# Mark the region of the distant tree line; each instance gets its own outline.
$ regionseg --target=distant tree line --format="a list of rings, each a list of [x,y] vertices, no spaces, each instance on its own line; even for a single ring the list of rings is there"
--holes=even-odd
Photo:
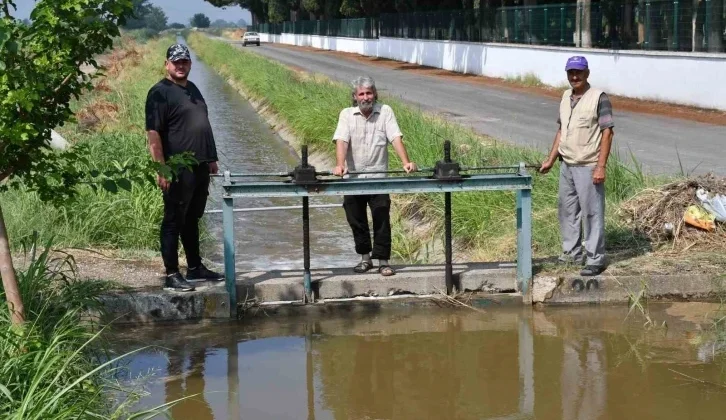
[[[483,7],[493,7],[555,3],[560,3],[567,0],[204,0],[218,7],[239,6],[250,11],[253,19],[252,24],[263,23],[278,23],[291,20],[307,20],[367,17],[377,17],[383,13],[401,13],[419,11],[454,10],[459,9],[471,9]]]
[[[248,22],[244,19],[239,19],[237,22],[229,21],[222,19],[218,19],[212,22],[210,20],[205,14],[201,13],[196,13],[190,20],[190,26],[200,28],[243,28],[247,26]]]
[[[133,17],[129,18],[124,26],[125,29],[148,29],[157,32],[167,29],[180,29],[187,28],[185,24],[175,22],[168,25],[168,19],[165,13],[160,7],[150,4],[148,0],[132,0],[133,6]],[[218,19],[213,22],[203,13],[196,13],[189,21],[189,27],[206,28],[212,27],[219,28],[228,28],[245,27],[249,24],[245,19],[241,19],[237,22],[227,21],[223,19]]]
[[[671,49],[680,44],[673,41],[675,36],[682,39],[681,46],[688,45],[691,51],[705,50],[715,52],[723,51],[726,21],[726,0],[664,0],[660,1],[634,0],[419,0],[204,0],[218,7],[239,6],[250,11],[252,15],[252,24],[307,20],[328,20],[344,18],[378,17],[383,13],[399,13],[453,10],[467,10],[483,8],[493,9],[511,6],[529,6],[566,3],[578,6],[583,12],[576,17],[577,32],[582,34],[580,45],[586,47],[592,46],[591,28],[601,22],[591,22],[591,10],[596,5],[603,13],[606,29],[612,32],[618,31],[622,37],[633,39],[641,46],[646,39],[655,40],[663,38],[663,49]]]

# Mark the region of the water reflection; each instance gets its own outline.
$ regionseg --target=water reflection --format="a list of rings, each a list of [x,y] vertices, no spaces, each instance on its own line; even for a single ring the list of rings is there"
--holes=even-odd
[[[211,408],[204,397],[205,384],[203,379],[205,375],[204,367],[206,358],[205,349],[201,348],[187,354],[170,353],[169,357],[167,377],[165,381],[165,387],[166,403],[181,399],[186,396],[197,395],[171,407],[170,412],[173,418],[178,419],[186,418],[193,419],[214,419]]]
[[[626,310],[613,309],[557,310],[551,312],[501,311],[491,314],[406,312],[373,315],[357,319],[324,319],[257,323],[253,325],[215,324],[213,328],[190,325],[160,331],[153,329],[117,334],[120,350],[137,342],[162,342],[181,356],[169,358],[166,378],[151,386],[152,397],[143,404],[151,407],[161,393],[166,401],[199,392],[200,396],[175,406],[170,413],[177,419],[373,419],[496,419],[717,418],[726,410],[726,398],[722,389],[687,382],[676,372],[722,384],[720,364],[699,362],[697,350],[684,339],[694,325],[669,318],[669,330],[643,334],[638,323],[622,323]]]
[[[562,408],[562,420],[587,419],[595,419],[600,418],[604,410],[607,397],[606,376],[604,369],[605,363],[604,345],[601,339],[597,338],[566,339],[563,344],[564,353],[561,382]]]

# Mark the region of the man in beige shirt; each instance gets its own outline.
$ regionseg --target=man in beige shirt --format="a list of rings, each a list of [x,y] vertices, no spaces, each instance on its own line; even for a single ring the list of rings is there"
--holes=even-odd
[[[612,144],[613,132],[612,106],[607,96],[603,91],[592,88],[587,81],[590,73],[586,57],[575,56],[568,59],[566,66],[567,77],[572,88],[564,92],[559,109],[559,126],[549,157],[541,164],[540,173],[547,173],[558,158],[561,162],[559,184],[558,212],[563,248],[562,262],[580,263],[583,257],[582,242],[584,235],[586,266],[581,271],[581,276],[595,276],[605,270],[605,187],[606,166]]]
[[[374,80],[369,77],[360,77],[353,81],[352,92],[353,106],[342,110],[333,139],[336,144],[336,153],[337,161],[333,175],[363,178],[371,178],[386,177],[385,173],[348,174],[348,172],[382,172],[388,170],[388,144],[390,143],[402,161],[404,170],[408,173],[416,170],[416,164],[409,160],[393,110],[387,105],[377,103],[378,96]],[[373,267],[372,259],[379,259],[379,273],[384,276],[394,276],[395,272],[389,265],[391,249],[390,198],[388,194],[344,196],[344,207],[348,221],[353,233],[356,253],[361,256],[361,261],[353,270],[358,273],[366,272]],[[373,221],[373,246],[367,216],[367,207],[370,207]]]

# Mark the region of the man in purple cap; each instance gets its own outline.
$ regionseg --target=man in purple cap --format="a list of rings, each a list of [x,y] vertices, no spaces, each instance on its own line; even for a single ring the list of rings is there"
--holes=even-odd
[[[606,166],[612,143],[614,125],[610,100],[604,92],[591,87],[588,82],[589,72],[587,59],[581,56],[572,56],[566,63],[567,78],[572,88],[563,93],[559,109],[558,129],[549,156],[541,165],[540,172],[547,173],[558,159],[561,163],[559,180],[558,215],[563,244],[563,253],[558,260],[565,263],[583,263],[582,245],[584,228],[585,267],[581,271],[581,276],[596,276],[605,270],[605,188]]]
[[[210,175],[218,172],[216,147],[205,101],[196,85],[187,79],[191,69],[191,57],[188,48],[182,44],[174,44],[168,48],[165,62],[166,76],[149,90],[146,103],[146,129],[151,158],[162,164],[173,155],[191,151],[198,163],[188,169],[181,169],[174,181],[170,182],[162,176],[158,176],[157,182],[163,194],[164,214],[160,231],[161,252],[166,270],[165,289],[180,291],[191,291],[195,289],[187,280],[221,280],[223,276],[206,268],[201,262],[198,221],[203,215],[207,200]],[[183,245],[188,265],[186,280],[179,271],[178,243],[180,238]]]

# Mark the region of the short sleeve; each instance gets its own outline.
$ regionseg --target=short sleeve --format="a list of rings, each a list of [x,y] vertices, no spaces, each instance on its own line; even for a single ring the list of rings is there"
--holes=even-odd
[[[606,93],[602,93],[599,99],[597,113],[598,111],[598,122],[601,130],[614,127],[614,123],[612,111],[612,106],[609,98]]]
[[[160,133],[163,132],[166,126],[166,101],[163,94],[157,89],[152,88],[148,93],[145,107],[146,121],[146,131],[156,131]]]
[[[340,140],[346,142],[350,142],[350,132],[348,124],[347,109],[343,109],[340,113],[338,123],[335,132],[333,136],[333,142]]]
[[[397,137],[404,137],[399,127],[395,116],[393,111],[390,107],[386,106],[384,109],[385,115],[385,128],[386,136],[389,142],[393,142]]]

